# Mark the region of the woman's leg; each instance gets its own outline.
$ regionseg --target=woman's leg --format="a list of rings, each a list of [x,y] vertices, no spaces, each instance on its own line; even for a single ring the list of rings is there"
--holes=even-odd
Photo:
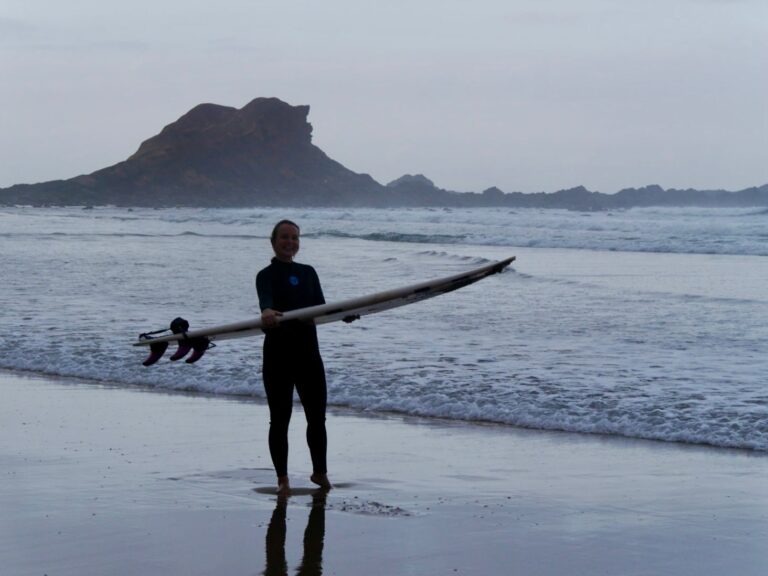
[[[288,430],[292,412],[293,394],[293,385],[286,377],[277,370],[272,370],[267,362],[264,363],[263,380],[270,413],[269,444],[270,455],[278,478],[287,477],[288,449]]]
[[[314,475],[325,475],[327,471],[326,453],[327,449],[327,435],[325,423],[326,417],[327,390],[324,367],[322,360],[319,355],[304,361],[296,380],[296,388],[303,406],[307,422],[306,437],[312,460]]]

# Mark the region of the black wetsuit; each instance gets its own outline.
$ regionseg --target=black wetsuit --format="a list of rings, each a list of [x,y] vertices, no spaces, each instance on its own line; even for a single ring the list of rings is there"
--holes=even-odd
[[[316,329],[313,323],[297,323],[287,322],[266,331],[263,352],[263,379],[270,411],[269,448],[277,476],[287,476],[288,442],[288,429],[292,411],[294,385],[303,405],[307,422],[306,436],[315,473],[327,473],[326,457],[327,443],[325,420],[327,393],[324,367],[319,350]],[[273,258],[271,264],[257,274],[256,285],[261,311],[268,308],[283,312],[325,303],[318,276],[311,266],[295,263],[286,263]]]

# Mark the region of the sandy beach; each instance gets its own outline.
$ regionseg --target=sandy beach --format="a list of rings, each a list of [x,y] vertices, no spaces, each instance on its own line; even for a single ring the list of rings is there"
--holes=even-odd
[[[310,488],[308,454],[303,439],[303,414],[297,409],[292,427],[290,468],[295,494],[283,503],[272,494],[274,480],[266,445],[267,407],[256,401],[196,395],[172,394],[6,372],[0,374],[0,570],[2,576],[282,574],[356,574],[687,575],[764,575],[768,569],[768,457],[763,453],[598,436],[546,432],[393,416],[383,417],[336,410],[329,414],[329,470],[338,487],[324,497]]]

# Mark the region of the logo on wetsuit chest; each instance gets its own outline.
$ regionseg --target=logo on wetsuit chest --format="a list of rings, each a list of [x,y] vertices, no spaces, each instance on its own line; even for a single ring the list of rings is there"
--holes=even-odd
[[[291,275],[288,279],[290,284],[293,286],[298,286],[299,284],[299,280],[297,276]]]

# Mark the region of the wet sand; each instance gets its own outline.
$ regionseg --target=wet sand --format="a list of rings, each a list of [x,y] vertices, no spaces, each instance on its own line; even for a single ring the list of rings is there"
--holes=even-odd
[[[764,575],[768,569],[768,454],[608,437],[522,430],[514,428],[333,411],[328,418],[330,476],[338,486],[325,496],[312,489],[308,455],[303,436],[303,415],[297,408],[291,430],[290,470],[295,494],[286,501],[277,500],[266,442],[268,419],[266,406],[256,401],[157,392],[13,373],[0,373],[0,572],[3,576],[50,575],[101,575],[358,574],[653,575]]]

